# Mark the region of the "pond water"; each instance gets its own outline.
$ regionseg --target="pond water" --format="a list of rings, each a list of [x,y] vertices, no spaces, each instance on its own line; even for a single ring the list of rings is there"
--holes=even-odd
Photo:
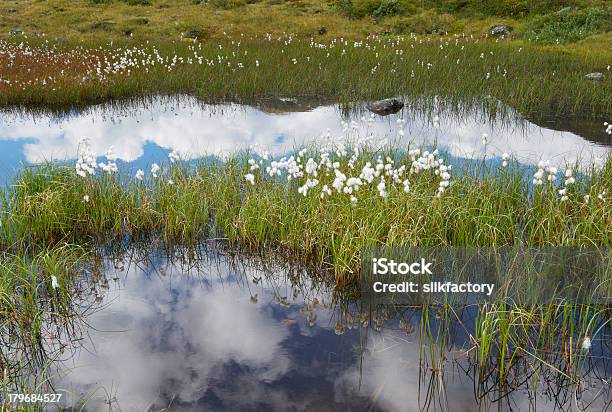
[[[312,281],[304,272],[266,266],[258,262],[218,255],[200,261],[181,264],[159,257],[107,261],[103,276],[83,283],[90,292],[83,299],[82,306],[89,314],[83,318],[82,336],[70,336],[62,347],[61,360],[53,364],[52,382],[56,391],[64,393],[66,405],[79,405],[79,400],[88,399],[85,410],[159,410],[170,405],[170,410],[267,410],[290,411],[313,410],[368,410],[401,411],[434,410],[468,411],[493,409],[550,411],[569,409],[574,401],[560,377],[551,382],[545,367],[540,382],[526,382],[513,388],[501,399],[494,380],[478,382],[476,370],[469,365],[465,352],[468,347],[467,331],[459,327],[451,334],[442,373],[433,374],[429,343],[421,344],[419,332],[420,313],[415,309],[392,314],[365,312],[356,301],[342,305],[333,303],[333,289]],[[604,410],[612,400],[601,380],[602,371],[595,369],[579,391],[579,406],[592,411]],[[594,358],[601,354],[600,344],[594,341]],[[469,313],[462,318],[468,324]]]
[[[508,152],[525,165],[535,164],[542,159],[560,165],[580,161],[586,165],[601,163],[609,153],[612,142],[602,122],[583,122],[558,119],[540,122],[543,126],[515,117],[496,121],[475,111],[459,113],[445,110],[424,113],[406,108],[396,114],[385,117],[375,116],[364,110],[347,111],[337,104],[320,105],[290,100],[277,100],[253,106],[230,104],[215,105],[203,104],[191,97],[173,98],[156,97],[145,100],[101,105],[57,115],[32,112],[0,112],[0,183],[7,183],[21,165],[26,164],[76,159],[80,140],[89,137],[93,153],[101,157],[112,145],[119,160],[130,163],[133,168],[142,167],[164,160],[170,151],[175,150],[184,158],[196,158],[211,155],[228,155],[255,145],[276,155],[282,155],[302,145],[316,142],[329,135],[333,139],[343,139],[347,134],[372,135],[377,141],[386,140],[398,145],[436,146],[452,157],[466,159],[496,158]],[[481,143],[484,132],[489,136],[486,147]],[[396,120],[401,118],[407,121],[400,128]]]
[[[485,380],[466,355],[473,330],[465,329],[457,322],[444,350],[436,352],[420,333],[421,317],[416,309],[388,315],[360,311],[359,301],[343,306],[332,286],[283,268],[269,268],[243,259],[238,262],[220,255],[196,264],[181,265],[156,255],[145,260],[106,261],[101,277],[84,279],[78,333],[48,339],[52,388],[64,394],[65,406],[77,405],[88,398],[85,410],[159,410],[171,405],[170,410],[384,410],[395,411],[434,410],[468,411],[493,409],[553,411],[576,407],[597,412],[611,406],[608,360],[610,337],[605,334],[593,343],[593,355],[579,385],[570,384],[553,368],[543,367],[539,380],[517,379],[518,384],[501,392],[489,375]],[[518,118],[493,120],[477,112],[456,113],[443,110],[430,114],[408,108],[387,117],[372,116],[363,109],[348,111],[339,105],[280,100],[247,106],[233,104],[209,105],[188,97],[172,98],[157,97],[140,101],[108,104],[57,114],[9,111],[0,112],[0,185],[9,184],[22,164],[76,160],[81,138],[88,137],[93,152],[100,157],[111,147],[122,164],[132,169],[149,167],[152,162],[162,162],[174,149],[186,160],[214,155],[225,156],[255,145],[279,156],[301,146],[330,138],[345,139],[351,134],[368,135],[400,145],[437,146],[455,159],[496,159],[509,152],[525,166],[545,159],[560,165],[580,161],[587,165],[603,162],[610,152],[612,143],[602,123],[561,120],[534,122]],[[468,311],[465,325],[474,324],[473,313]],[[484,133],[488,135],[488,144],[481,142]],[[440,364],[432,355],[445,357]]]

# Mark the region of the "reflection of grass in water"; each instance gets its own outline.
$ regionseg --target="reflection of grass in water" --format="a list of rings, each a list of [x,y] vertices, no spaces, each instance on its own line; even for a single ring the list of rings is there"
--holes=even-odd
[[[74,302],[73,286],[84,262],[85,253],[81,247],[64,245],[49,249],[45,248],[35,253],[30,250],[22,250],[16,253],[3,252],[0,264],[0,369],[2,376],[0,387],[0,397],[4,402],[8,402],[8,394],[26,390],[30,393],[49,393],[54,392],[45,377],[52,358],[60,352],[65,338],[75,333]],[[36,406],[22,404],[18,410],[39,410]],[[53,287],[53,278],[57,280],[58,287]]]
[[[307,301],[306,310],[331,310],[340,324],[340,333],[355,328],[360,331],[362,350],[368,346],[369,335],[383,329],[395,329],[399,319],[399,332],[418,333],[420,359],[418,372],[422,386],[419,392],[425,395],[421,401],[425,405],[444,401],[440,396],[450,372],[447,368],[467,368],[466,373],[475,380],[476,394],[495,404],[516,390],[527,387],[531,391],[538,391],[537,381],[553,389],[564,403],[563,396],[590,380],[589,352],[580,348],[585,335],[592,337],[594,342],[603,342],[609,331],[605,314],[600,307],[573,305],[540,305],[529,307],[519,307],[498,303],[478,307],[426,306],[407,308],[388,306],[372,307],[357,303],[352,297],[338,290],[334,293],[332,303]],[[87,261],[92,273],[105,275],[89,277],[83,284],[88,290],[106,282],[111,273],[102,269],[102,260],[92,259],[77,249],[64,248],[40,252],[31,258],[15,257],[0,262],[0,270],[14,278],[27,278],[33,269],[42,274],[59,276],[60,287],[53,292],[60,296],[78,296],[78,286],[69,278],[78,274],[70,271],[79,265],[74,259],[83,259],[80,263]],[[255,262],[235,256],[229,259],[232,272],[244,276],[244,283],[250,285],[254,270],[263,270],[263,282],[270,282],[273,290],[311,295],[313,285],[303,279],[306,274],[302,267],[291,267],[286,271],[278,271],[277,257],[261,257]],[[52,353],[40,353],[35,346],[27,345],[20,363],[15,364],[0,388],[3,396],[17,387],[34,393],[53,392],[48,374]],[[173,262],[171,256],[186,256],[177,250],[165,254],[169,260],[158,271],[178,264],[185,276],[211,273],[206,263],[218,261],[197,248],[186,251],[191,259],[180,257],[178,262]],[[115,256],[106,260],[106,267],[124,268],[126,261],[134,265],[147,267],[159,260],[151,259],[152,249],[145,242],[139,250],[115,248]],[[39,301],[39,317],[46,327],[64,329],[69,319],[77,324],[82,320],[72,311],[78,307],[67,302],[60,311]],[[43,275],[26,288],[17,289],[18,294],[32,293],[35,283],[51,292],[48,279]],[[2,316],[2,338],[7,337],[5,328],[11,326],[14,318]],[[112,398],[112,389],[105,394],[102,387],[89,396]],[[24,329],[13,341],[27,338]],[[72,326],[65,333],[69,336],[78,326]],[[12,365],[5,357],[2,365]],[[415,331],[414,323],[421,325]],[[283,286],[287,281],[292,287]]]
[[[455,37],[421,37],[414,39],[408,36],[404,39],[369,39],[362,42],[326,43],[325,48],[313,47],[309,41],[297,38],[251,39],[247,37],[218,43],[167,44],[91,49],[52,49],[33,42],[31,49],[19,49],[16,44],[0,42],[0,49],[7,49],[0,56],[0,77],[9,82],[0,82],[0,105],[16,104],[79,105],[109,99],[158,94],[188,93],[209,101],[228,100],[239,101],[272,96],[323,96],[336,98],[343,102],[402,95],[410,102],[428,107],[440,102],[455,107],[461,103],[484,108],[494,113],[502,101],[526,115],[538,116],[560,114],[582,115],[609,118],[612,108],[610,103],[609,54],[597,51],[584,51],[577,55],[528,44],[498,43],[481,38]],[[583,75],[595,71],[607,72],[604,81],[586,81]]]

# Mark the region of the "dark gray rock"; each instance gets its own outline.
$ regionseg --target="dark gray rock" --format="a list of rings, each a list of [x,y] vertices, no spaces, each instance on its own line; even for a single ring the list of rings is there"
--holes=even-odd
[[[205,38],[205,32],[202,30],[196,29],[192,29],[183,35],[183,38],[196,40]]]
[[[605,77],[603,73],[599,72],[594,72],[584,75],[585,79],[595,81],[600,81],[604,80]]]
[[[368,110],[376,114],[383,116],[396,113],[401,110],[404,106],[403,102],[399,100],[394,98],[389,98],[391,99],[386,99],[369,103],[367,106]]]
[[[497,25],[492,27],[489,31],[491,35],[496,36],[507,36],[511,33],[512,29],[510,26],[504,25]]]

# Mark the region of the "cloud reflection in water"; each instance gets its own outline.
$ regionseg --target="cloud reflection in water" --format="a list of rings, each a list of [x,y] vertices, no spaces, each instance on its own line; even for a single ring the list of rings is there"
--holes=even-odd
[[[186,96],[179,101],[160,98],[153,99],[145,105],[139,103],[120,109],[97,106],[78,115],[59,119],[48,116],[27,116],[0,114],[0,148],[12,141],[21,141],[24,160],[31,163],[39,163],[48,160],[75,159],[80,139],[86,137],[91,139],[92,149],[96,155],[102,155],[111,145],[120,159],[129,162],[142,158],[146,146],[151,144],[167,150],[176,150],[184,156],[227,155],[256,144],[277,155],[286,153],[298,146],[316,141],[329,129],[332,136],[342,136],[342,112],[337,105],[323,106],[304,112],[268,113],[252,107],[232,104],[222,105],[203,105]],[[405,111],[385,118],[375,117],[375,122],[359,121],[362,134],[371,133],[378,138],[398,139],[396,120],[400,115],[408,121],[401,142],[430,146],[436,143],[454,157],[465,158],[481,158],[485,153],[482,143],[482,133],[488,133],[490,142],[486,151],[487,157],[501,156],[504,152],[513,153],[525,164],[534,164],[541,159],[572,163],[580,159],[588,164],[609,154],[609,148],[589,141],[575,134],[543,128],[526,121],[521,124],[493,124],[476,113],[457,115],[447,112],[442,113],[438,125],[429,117],[419,113]],[[159,161],[163,154],[154,152],[148,162]]]

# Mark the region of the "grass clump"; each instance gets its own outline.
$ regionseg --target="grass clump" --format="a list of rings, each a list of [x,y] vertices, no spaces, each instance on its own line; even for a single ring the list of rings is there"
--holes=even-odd
[[[451,245],[458,246],[611,246],[609,224],[611,216],[606,204],[611,182],[612,162],[609,158],[605,167],[565,188],[549,183],[533,188],[516,167],[491,170],[483,165],[472,165],[452,178],[444,163],[417,171],[419,156],[428,158],[431,153],[418,155],[392,152],[382,154],[382,164],[375,152],[340,155],[318,155],[316,151],[267,163],[262,158],[238,156],[223,162],[209,161],[192,168],[175,164],[140,180],[130,176],[108,175],[79,177],[72,168],[49,165],[24,170],[7,196],[5,238],[52,245],[60,241],[96,243],[127,239],[141,240],[155,238],[167,244],[194,245],[209,237],[224,239],[231,244],[258,249],[265,248],[289,252],[299,259],[325,262],[334,269],[339,283],[351,282],[359,276],[361,250],[366,247]]]
[[[565,10],[559,12],[547,14],[539,17],[530,23],[528,35],[531,40],[542,43],[551,44],[568,43],[582,40],[593,34],[610,31],[612,27],[612,10],[608,9],[594,8],[586,8],[588,9]]]

